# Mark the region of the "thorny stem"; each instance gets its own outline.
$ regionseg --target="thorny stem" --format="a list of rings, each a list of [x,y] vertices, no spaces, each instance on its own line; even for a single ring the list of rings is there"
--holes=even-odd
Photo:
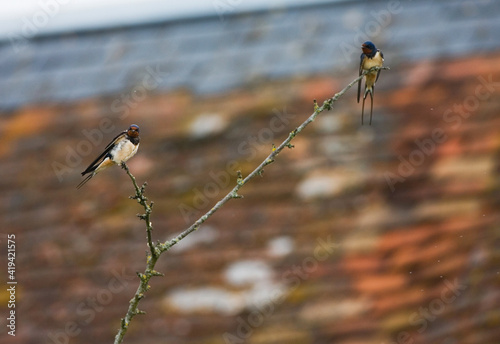
[[[154,270],[157,261],[161,254],[169,249],[192,232],[197,230],[203,223],[225,204],[230,200],[236,198],[243,198],[237,192],[252,179],[258,175],[262,175],[265,167],[274,162],[278,154],[286,147],[293,148],[291,141],[323,111],[332,109],[333,103],[346,93],[350,88],[364,77],[367,73],[379,70],[389,70],[389,67],[373,67],[369,70],[365,71],[343,89],[332,97],[324,101],[320,107],[314,100],[314,112],[304,122],[291,132],[285,140],[277,147],[273,146],[271,153],[249,174],[244,179],[239,171],[237,182],[233,189],[223,198],[189,227],[173,238],[162,243],[153,244],[152,239],[152,225],[150,221],[150,215],[152,211],[153,203],[148,204],[148,200],[144,195],[146,183],[139,187],[134,176],[130,172],[126,164],[122,162],[122,168],[126,170],[133,183],[136,194],[130,198],[134,199],[145,208],[145,213],[137,215],[140,219],[145,220],[148,244],[151,253],[147,255],[147,264],[144,273],[137,273],[140,280],[139,286],[134,296],[130,301],[128,310],[125,317],[121,319],[121,323],[120,328],[115,338],[114,344],[122,343],[124,336],[127,331],[133,317],[138,314],[145,314],[138,309],[138,305],[146,292],[150,289],[149,282],[152,276],[162,276],[164,275]]]

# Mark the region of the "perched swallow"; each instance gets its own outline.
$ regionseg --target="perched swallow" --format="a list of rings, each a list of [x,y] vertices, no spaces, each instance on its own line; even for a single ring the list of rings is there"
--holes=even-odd
[[[361,75],[364,71],[376,66],[382,68],[384,59],[383,54],[379,49],[377,49],[373,43],[369,41],[367,41],[361,45],[362,53],[360,57],[359,75]],[[380,70],[372,72],[365,75],[365,89],[363,98],[362,113],[362,125],[363,121],[365,100],[369,93],[371,98],[370,125],[372,120],[373,104],[374,88],[375,84],[379,77]],[[357,103],[359,103],[360,99],[361,87],[361,79],[358,83]]]
[[[140,140],[139,133],[139,127],[133,123],[129,128],[129,129],[122,132],[113,139],[106,147],[103,153],[98,157],[81,173],[82,175],[89,174],[77,187],[77,189],[81,188],[83,185],[99,172],[114,164],[120,164],[128,160],[135,155],[138,149]]]

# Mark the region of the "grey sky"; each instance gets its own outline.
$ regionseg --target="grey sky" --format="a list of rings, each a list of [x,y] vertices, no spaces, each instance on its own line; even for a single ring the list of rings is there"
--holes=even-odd
[[[148,22],[203,15],[222,15],[260,8],[275,8],[300,4],[308,4],[322,2],[334,2],[340,0],[279,0],[275,1],[263,0],[105,0],[24,0],[18,1],[0,0],[0,40],[21,35],[26,39],[38,34],[80,29],[110,27],[114,26]]]

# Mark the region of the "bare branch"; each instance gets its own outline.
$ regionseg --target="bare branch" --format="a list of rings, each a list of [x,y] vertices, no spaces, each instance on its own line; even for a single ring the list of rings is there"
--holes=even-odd
[[[121,167],[126,170],[133,183],[136,193],[134,196],[130,196],[131,199],[136,199],[138,203],[144,207],[145,213],[136,215],[141,219],[146,222],[147,241],[152,256],[156,258],[159,254],[156,249],[156,248],[152,242],[152,224],[150,220],[150,216],[154,203],[152,202],[148,205],[147,201],[148,201],[144,194],[147,183],[146,181],[139,189],[135,177],[131,174],[127,165],[125,162],[122,162]]]
[[[326,110],[331,110],[334,102],[336,101],[344,94],[355,84],[364,77],[367,73],[383,69],[388,70],[391,68],[387,67],[373,67],[370,69],[365,71],[342,90],[331,98],[325,100],[322,106],[317,106],[316,100],[314,101],[315,107],[313,114],[299,126],[289,134],[286,140],[281,143],[278,147],[273,147],[272,152],[261,162],[259,166],[252,171],[247,177],[243,179],[239,178],[235,187],[222,199],[212,208],[189,227],[177,236],[159,245],[160,252],[166,251],[176,244],[190,233],[196,230],[211,216],[226,203],[233,198],[242,198],[238,194],[239,189],[256,176],[262,174],[264,167],[274,162],[277,156],[285,147],[292,148],[291,142],[296,135],[298,134],[318,116],[322,112]]]
[[[285,140],[277,147],[273,145],[271,153],[249,174],[244,179],[239,170],[236,184],[231,191],[227,194],[208,211],[190,226],[181,233],[173,238],[163,243],[158,242],[155,246],[152,240],[152,225],[150,219],[153,206],[153,201],[148,205],[148,198],[144,195],[147,182],[140,187],[138,186],[135,178],[130,172],[126,164],[122,162],[122,168],[125,169],[131,179],[135,189],[135,195],[130,197],[143,206],[145,213],[137,216],[146,222],[147,241],[150,251],[147,256],[146,267],[144,273],[137,273],[140,280],[139,286],[134,296],[130,301],[129,307],[125,317],[121,319],[121,325],[114,342],[116,344],[122,343],[125,334],[134,316],[138,314],[145,314],[145,312],[139,310],[138,305],[140,301],[144,296],[146,292],[150,289],[149,282],[152,276],[162,276],[164,275],[154,270],[157,261],[161,254],[169,249],[191,233],[196,230],[210,217],[230,200],[236,198],[243,198],[237,192],[252,179],[258,175],[262,175],[264,169],[267,165],[272,164],[284,148],[293,148],[291,141],[323,111],[332,109],[334,103],[349,90],[352,86],[363,78],[367,73],[379,70],[389,70],[389,67],[373,67],[369,70],[365,71],[343,89],[332,97],[324,101],[320,107],[314,99],[314,112],[304,122],[291,132]]]

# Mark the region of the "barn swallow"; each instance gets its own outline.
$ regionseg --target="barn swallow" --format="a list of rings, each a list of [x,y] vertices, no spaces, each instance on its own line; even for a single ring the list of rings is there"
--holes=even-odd
[[[81,188],[82,186],[99,172],[114,164],[120,164],[128,160],[135,155],[138,149],[140,140],[139,133],[139,126],[132,124],[129,129],[122,132],[113,139],[106,147],[103,153],[98,157],[81,173],[82,175],[89,174],[77,187],[77,189]]]
[[[377,49],[373,43],[369,41],[367,41],[361,45],[362,53],[360,57],[359,76],[364,72],[362,71],[368,70],[373,67],[382,67],[384,59],[383,54],[379,49]],[[375,84],[379,77],[380,70],[369,73],[365,75],[365,89],[363,98],[362,113],[362,125],[363,121],[365,100],[368,94],[370,94],[371,100],[370,125],[372,120],[373,104],[374,88]],[[361,81],[362,80],[358,81],[358,85],[357,102],[359,103],[360,99],[361,87]]]

